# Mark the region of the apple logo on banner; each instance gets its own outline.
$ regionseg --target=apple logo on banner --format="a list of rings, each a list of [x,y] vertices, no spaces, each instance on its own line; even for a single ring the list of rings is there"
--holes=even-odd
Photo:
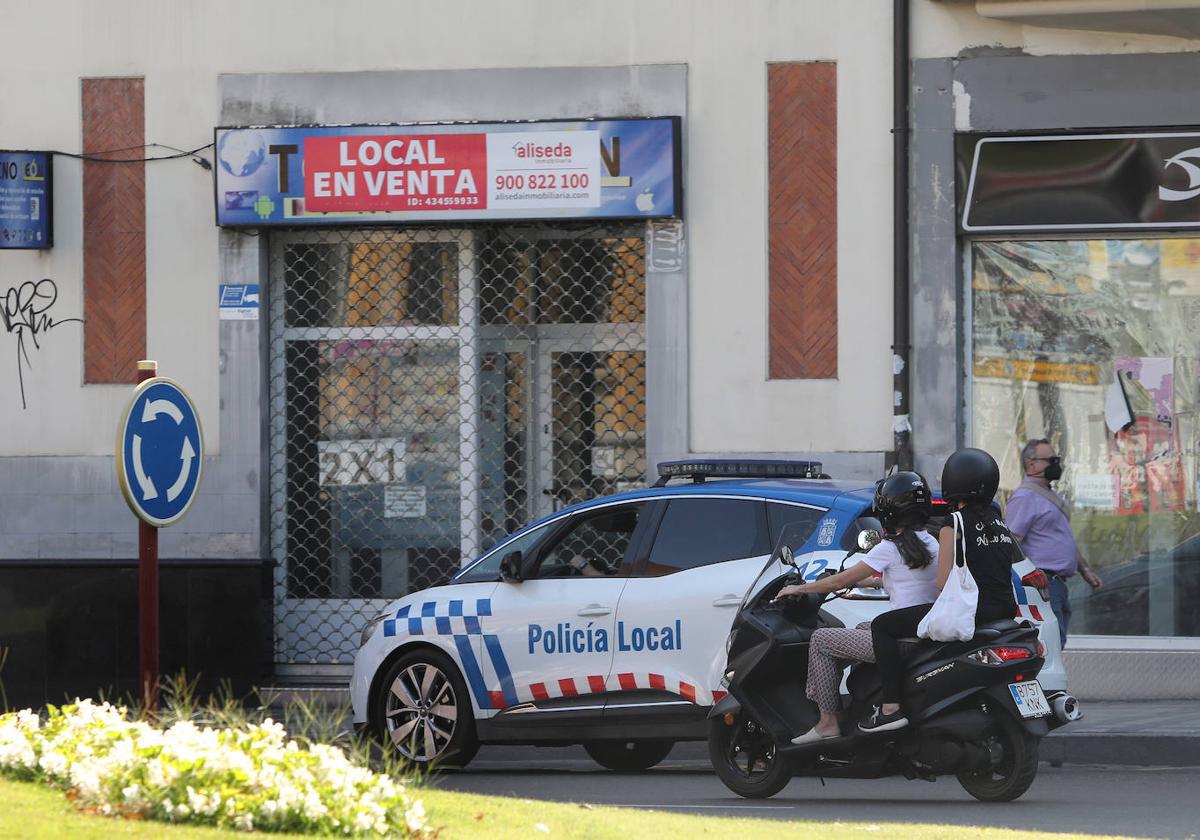
[[[638,210],[645,213],[653,212],[654,206],[654,195],[650,190],[646,190],[638,194],[634,204]]]
[[[1159,199],[1163,201],[1184,201],[1200,195],[1200,168],[1194,161],[1200,158],[1200,146],[1183,151],[1164,161],[1164,169],[1168,169],[1172,166],[1177,166],[1181,168],[1187,173],[1189,182],[1187,190],[1176,190],[1165,187],[1159,186]]]

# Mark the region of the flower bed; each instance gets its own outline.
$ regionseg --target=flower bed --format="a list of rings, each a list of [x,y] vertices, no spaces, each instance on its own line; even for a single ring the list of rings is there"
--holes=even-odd
[[[409,799],[404,784],[352,762],[341,748],[319,744],[303,746],[288,738],[283,726],[270,720],[214,728],[183,720],[164,729],[129,717],[125,708],[83,700],[63,707],[50,707],[45,721],[30,710],[0,716],[0,772],[18,779],[47,781],[68,790],[81,806],[104,814],[213,825],[231,829],[383,836],[419,837],[429,833],[421,801]]]

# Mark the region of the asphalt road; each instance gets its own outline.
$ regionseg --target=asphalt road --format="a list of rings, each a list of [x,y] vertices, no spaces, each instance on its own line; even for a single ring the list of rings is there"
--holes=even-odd
[[[679,744],[664,763],[643,774],[614,773],[600,768],[579,748],[484,747],[466,771],[438,776],[432,783],[444,789],[561,802],[577,802],[690,813],[781,819],[863,822],[897,821],[957,825],[981,825],[1050,832],[1073,832],[1150,837],[1194,838],[1200,835],[1200,767],[1172,768],[1068,765],[1056,769],[1043,762],[1033,788],[1014,804],[987,804],[974,801],[952,777],[930,782],[890,779],[869,781],[797,779],[771,800],[744,800],[729,792],[711,772],[701,744]]]

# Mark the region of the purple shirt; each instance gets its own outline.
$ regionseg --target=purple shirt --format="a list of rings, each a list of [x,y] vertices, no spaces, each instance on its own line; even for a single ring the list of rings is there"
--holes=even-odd
[[[1077,572],[1077,545],[1067,517],[1050,501],[1023,484],[1016,489],[1009,498],[1005,515],[1005,520],[1011,532],[1021,540],[1021,548],[1034,565],[1047,572],[1070,576]]]

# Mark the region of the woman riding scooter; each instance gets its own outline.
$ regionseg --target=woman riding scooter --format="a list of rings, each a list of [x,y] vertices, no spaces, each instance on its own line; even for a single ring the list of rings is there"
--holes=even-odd
[[[1011,577],[1014,542],[1000,515],[991,505],[999,484],[999,467],[986,451],[966,447],[952,454],[945,463],[942,475],[942,496],[960,512],[965,533],[965,563],[977,585],[978,597],[975,618],[976,626],[1013,617],[1017,612]],[[904,671],[898,640],[916,635],[919,623],[932,608],[932,602],[882,613],[871,624],[873,646],[882,683],[882,703],[869,719],[860,723],[859,728],[866,732],[887,731],[905,727],[909,721],[899,706]],[[953,527],[946,526],[939,532],[938,592],[943,588],[955,563],[955,536]]]
[[[780,598],[808,593],[823,594],[853,587],[873,575],[880,574],[891,601],[898,609],[929,603],[937,597],[938,542],[923,529],[931,511],[931,491],[924,478],[915,472],[899,472],[877,483],[873,509],[884,527],[884,539],[854,565],[834,575],[809,583],[783,587],[775,598]],[[821,717],[812,729],[792,739],[793,743],[802,744],[839,736],[840,688],[842,673],[848,661],[875,662],[870,625],[868,621],[855,628],[819,628],[813,634],[810,642],[806,695],[817,704]]]

